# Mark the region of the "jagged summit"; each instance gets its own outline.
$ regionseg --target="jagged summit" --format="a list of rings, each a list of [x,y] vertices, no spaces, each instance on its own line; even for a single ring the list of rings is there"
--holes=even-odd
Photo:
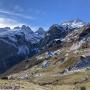
[[[73,28],[79,28],[84,27],[82,26],[89,24],[79,19],[73,19],[75,20],[66,21],[60,24],[65,27],[66,26],[72,29]]]
[[[41,27],[34,33],[41,34],[39,35],[45,34],[45,30]]]
[[[49,29],[50,30],[58,28],[57,29],[59,30],[63,28],[61,25],[57,24],[53,24]]]
[[[25,25],[20,26],[22,27],[16,26],[18,27],[14,27],[14,31],[22,31],[27,32],[33,34],[34,33],[30,27]]]
[[[21,27],[17,26],[13,28],[16,29],[14,30],[21,29]]]

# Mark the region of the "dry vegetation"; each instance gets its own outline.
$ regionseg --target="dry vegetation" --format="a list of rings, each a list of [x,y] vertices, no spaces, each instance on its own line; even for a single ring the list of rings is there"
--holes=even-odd
[[[42,86],[30,83],[31,82],[23,81],[9,80],[0,80],[0,90],[90,90],[90,83],[87,83],[89,82],[74,85],[70,84],[66,85],[48,85]],[[82,88],[86,88],[87,89],[82,89]]]

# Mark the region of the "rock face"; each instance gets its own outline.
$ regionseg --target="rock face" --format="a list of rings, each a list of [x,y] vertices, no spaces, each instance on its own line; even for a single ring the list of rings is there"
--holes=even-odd
[[[41,26],[35,33],[39,35],[44,35],[45,33],[45,31]]]
[[[11,29],[8,27],[4,27],[6,28],[0,28],[0,33],[4,32]]]
[[[76,63],[74,67],[74,68],[81,69],[86,67],[90,67],[90,56],[85,56],[87,57],[81,57],[79,61],[79,62]]]
[[[50,44],[54,44],[55,39],[60,39],[65,37],[66,33],[64,29],[64,28],[59,25],[55,25],[57,24],[53,25],[50,27],[48,32],[46,32],[45,36],[41,41],[41,47],[45,47],[46,49],[46,46],[49,47],[52,45]]]
[[[33,32],[29,26],[27,26],[23,25],[21,28],[21,30],[30,31],[28,32],[32,34]]]
[[[61,40],[62,41],[66,36],[68,36],[69,33],[73,32],[75,29],[79,29],[87,25],[88,23],[84,22],[82,20],[76,19],[76,20],[71,20],[71,21],[64,22],[59,25],[59,24],[55,24],[50,27],[49,30],[46,32],[44,39],[41,40],[41,45],[44,49],[46,45],[47,47],[55,46],[55,44],[56,43],[55,40]],[[54,42],[55,42],[55,43]],[[60,43],[59,44],[60,44]],[[54,45],[53,45],[54,44]]]
[[[13,58],[15,59],[16,56],[16,54],[18,50],[17,49],[15,46],[12,45],[10,45],[10,43],[5,42],[5,40],[2,39],[0,39],[0,73],[2,73],[10,67],[10,65],[13,65],[15,63],[15,61],[17,61],[17,60],[13,60]],[[12,57],[14,57],[12,58]]]
[[[0,37],[0,52],[1,50],[0,55],[0,68],[3,68],[1,69],[0,69],[0,73],[4,72],[6,70],[15,64],[19,63],[22,59],[26,59],[24,58],[29,55],[29,53],[25,53],[24,54],[25,50],[29,52],[29,50],[28,46],[26,46],[25,38],[23,35],[16,35],[15,38],[9,38],[11,37],[6,36]],[[25,46],[27,47],[25,47],[22,48],[20,47]],[[14,40],[15,39],[15,42]]]
[[[35,36],[32,30],[27,26],[23,25],[21,28],[15,27],[14,30],[8,30],[0,33],[0,73],[3,73],[4,72],[16,64],[17,64],[23,60],[28,57],[30,57],[37,53],[38,51],[37,43],[39,39],[39,36],[37,39],[37,36]]]

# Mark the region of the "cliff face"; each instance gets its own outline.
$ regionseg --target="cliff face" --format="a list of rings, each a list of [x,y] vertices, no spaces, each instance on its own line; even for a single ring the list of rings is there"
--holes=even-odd
[[[28,29],[23,28],[22,30],[12,30],[14,31],[10,30],[6,31],[0,33],[0,73],[2,73],[6,71],[12,67],[13,66],[19,63],[23,60],[25,60],[25,58],[30,57],[37,53],[38,51],[37,43],[38,41],[36,37],[30,30],[30,27],[29,29],[27,28]],[[34,42],[36,43],[33,43]]]
[[[2,73],[6,70],[8,69],[15,64],[16,64],[21,61],[21,60],[25,58],[24,55],[26,55],[22,52],[23,50],[24,48],[25,50],[24,46],[21,52],[20,51],[20,47],[21,45],[25,45],[27,43],[23,42],[26,40],[24,40],[24,36],[20,35],[16,36],[14,39],[18,41],[15,42],[13,41],[7,36],[0,37],[0,73]]]

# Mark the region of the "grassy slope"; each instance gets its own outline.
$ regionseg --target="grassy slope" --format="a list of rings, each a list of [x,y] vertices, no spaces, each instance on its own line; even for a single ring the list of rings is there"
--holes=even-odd
[[[4,88],[5,90],[6,86],[8,88],[14,88],[18,86],[19,88],[19,90],[80,90],[81,87],[84,87],[88,90],[90,90],[90,82],[83,83],[75,85],[69,85],[71,84],[67,85],[49,85],[41,86],[27,82],[28,81],[22,81],[12,80],[14,81],[10,80],[9,81],[7,80],[0,80],[0,88],[1,88],[1,85],[3,89]],[[12,89],[8,89],[6,90],[10,90]],[[0,89],[0,90],[1,90],[1,89]]]

